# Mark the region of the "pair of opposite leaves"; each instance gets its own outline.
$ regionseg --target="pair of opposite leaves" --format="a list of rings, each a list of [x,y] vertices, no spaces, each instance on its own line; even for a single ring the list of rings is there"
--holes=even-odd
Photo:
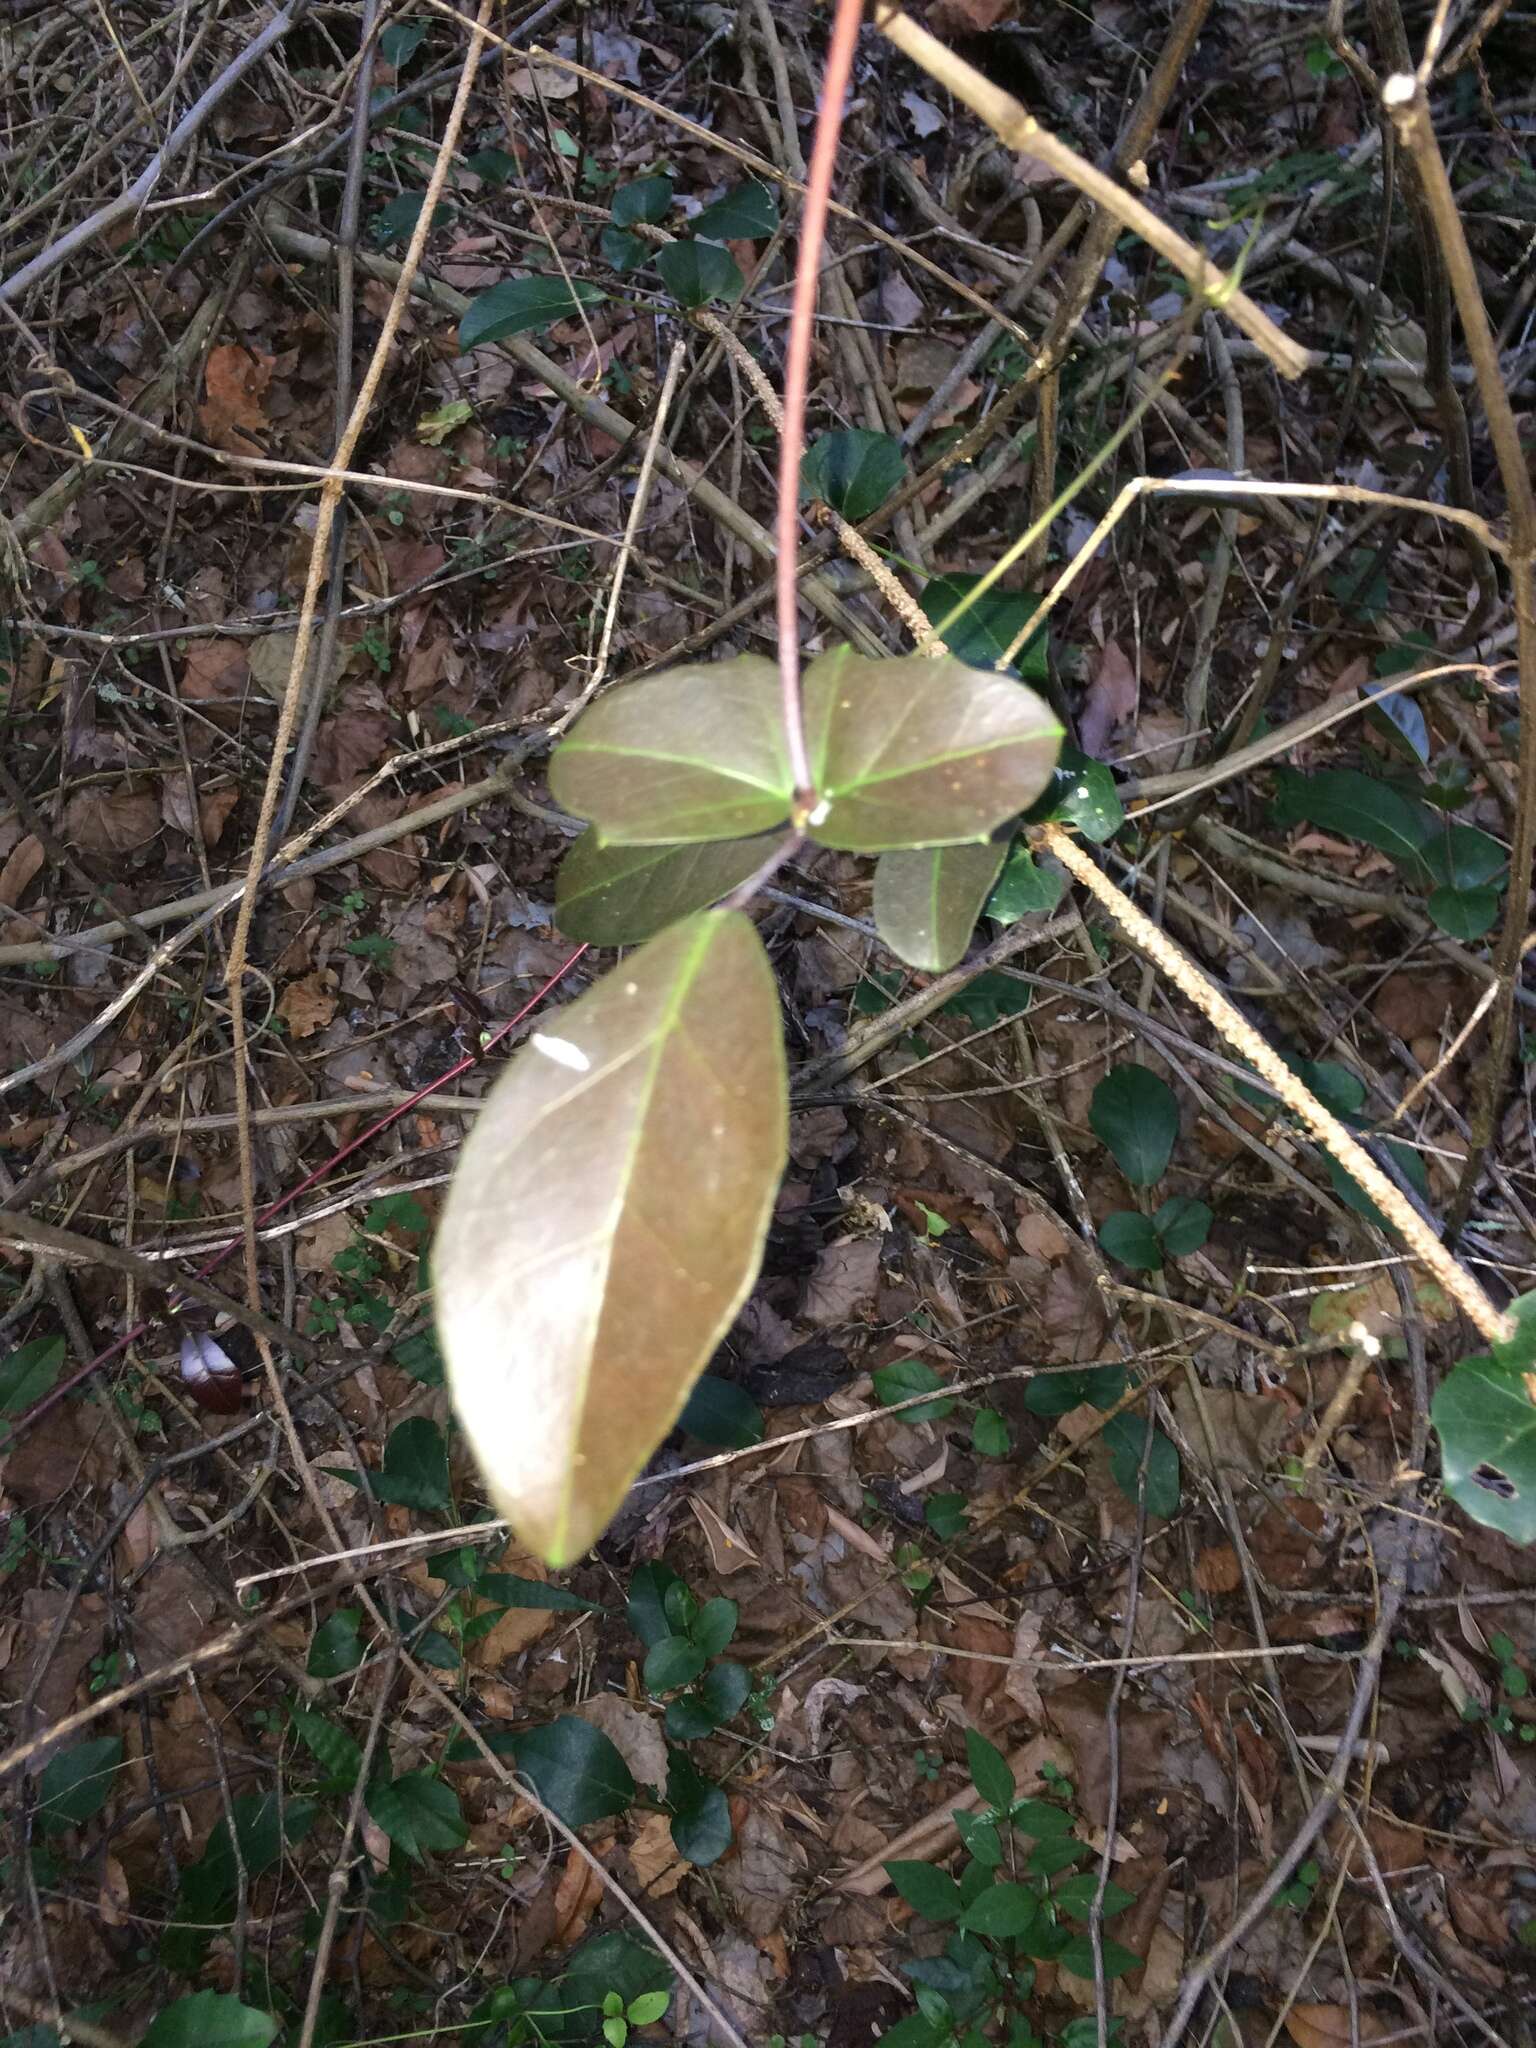
[[[881,937],[902,960],[925,971],[942,971],[958,961],[1006,855],[987,835],[1015,814],[1019,789],[1043,790],[1059,749],[1060,731],[1046,705],[1018,682],[970,667],[952,657],[870,661],[840,650],[815,661],[804,679],[805,721],[815,789],[824,801],[809,836],[830,848],[877,855],[873,908]],[[726,664],[685,668],[611,695],[581,722],[551,764],[551,787],[568,810],[595,822],[563,862],[555,896],[559,926],[571,936],[601,945],[637,942],[729,893],[761,865],[785,827],[794,791],[784,739],[777,666],[758,656]]]
[[[749,656],[728,664],[681,669],[616,691],[585,713],[553,757],[549,782],[557,799],[596,828],[592,861],[658,847],[682,858],[701,896],[527,1042],[496,1083],[460,1156],[433,1253],[437,1310],[453,1399],[494,1501],[527,1545],[558,1567],[589,1549],[664,1436],[753,1286],[787,1151],[787,1087],[775,977],[752,922],[738,911],[703,909],[760,866],[796,797],[783,735],[775,664]],[[817,795],[812,834],[831,848],[884,854],[921,847],[993,856],[987,836],[1034,801],[1050,778],[1061,737],[1052,713],[1025,686],[952,659],[869,661],[841,649],[814,662],[804,680],[807,739]]]

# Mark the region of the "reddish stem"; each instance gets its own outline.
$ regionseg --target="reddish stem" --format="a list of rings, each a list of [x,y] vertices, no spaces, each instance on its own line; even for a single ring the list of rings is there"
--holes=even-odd
[[[517,1013],[486,1039],[484,1044],[413,1093],[346,1144],[284,1194],[256,1218],[256,1227],[260,1227],[329,1175],[337,1166],[421,1102],[479,1063],[538,1006],[589,949],[585,943],[575,950]],[[103,1366],[111,1362],[152,1328],[154,1318],[146,1318],[21,1414],[11,1426],[10,1442],[40,1419]],[[195,1278],[204,1279],[217,1270],[244,1242],[237,1234],[195,1269]]]
[[[776,524],[776,597],[782,712],[790,767],[796,791],[795,824],[803,826],[816,800],[804,726],[799,673],[798,596],[799,485],[820,262],[843,112],[862,15],[863,0],[836,0],[804,206],[787,344]]]

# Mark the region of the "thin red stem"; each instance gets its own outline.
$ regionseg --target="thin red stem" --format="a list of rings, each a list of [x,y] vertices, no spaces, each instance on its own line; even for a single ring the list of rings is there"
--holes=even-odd
[[[589,949],[585,943],[577,948],[514,1016],[497,1029],[477,1049],[410,1095],[347,1143],[256,1217],[256,1228],[265,1224],[421,1102],[479,1063],[544,1000]],[[154,1318],[146,1318],[22,1413],[11,1426],[11,1442],[105,1365],[111,1362],[153,1327]],[[196,1279],[204,1279],[214,1272],[244,1243],[242,1235],[231,1238],[194,1270]]]
[[[863,0],[836,0],[802,219],[786,356],[776,527],[777,556],[776,571],[777,622],[783,720],[790,766],[796,790],[796,825],[803,824],[816,800],[804,726],[799,670],[798,591],[799,483],[820,263],[842,119],[862,15]]]

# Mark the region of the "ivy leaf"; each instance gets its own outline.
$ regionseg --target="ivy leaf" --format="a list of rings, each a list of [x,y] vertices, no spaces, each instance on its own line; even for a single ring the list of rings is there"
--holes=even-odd
[[[604,261],[622,275],[639,268],[649,260],[652,252],[652,245],[633,232],[610,224],[602,229],[599,236],[599,249]]]
[[[963,956],[983,907],[1003,865],[1006,849],[1000,844],[983,844],[882,853],[875,868],[873,905],[875,925],[884,943],[905,963],[928,972],[944,972]]]
[[[446,1444],[440,1427],[428,1417],[414,1417],[399,1424],[391,1432],[385,1446],[383,1471],[373,1476],[373,1487],[380,1500],[429,1512],[451,1513],[453,1508]]]
[[[736,240],[757,240],[771,235],[778,226],[777,202],[772,191],[758,180],[747,180],[702,210],[691,222],[693,233],[718,243]]]
[[[874,1392],[882,1405],[893,1405],[909,1399],[915,1395],[942,1388],[945,1383],[936,1371],[920,1359],[906,1357],[874,1370],[872,1377]],[[903,1411],[904,1420],[911,1422],[942,1420],[953,1411],[954,1401],[948,1398],[918,1404]]]
[[[1167,1168],[1178,1133],[1179,1119],[1177,1100],[1166,1082],[1149,1069],[1134,1063],[1114,1067],[1094,1089],[1090,1106],[1090,1123],[1094,1132],[1109,1149],[1125,1177],[1135,1186],[1150,1186]]]
[[[1536,1544],[1536,1373],[1530,1364],[1507,1363],[1484,1353],[1461,1360],[1436,1392],[1430,1415],[1440,1439],[1445,1492],[1476,1522],[1494,1528],[1520,1545]]]
[[[65,1345],[62,1336],[47,1336],[29,1340],[0,1361],[0,1417],[13,1417],[23,1413],[52,1391],[58,1380],[65,1357]],[[0,1423],[0,1449],[7,1441],[10,1432]]]
[[[664,1564],[649,1562],[637,1567],[631,1576],[626,1605],[626,1616],[633,1631],[648,1650],[665,1637],[678,1632],[667,1608],[668,1594],[684,1585],[676,1573]]]
[[[389,24],[381,33],[379,40],[379,50],[384,61],[398,70],[404,67],[420,47],[427,35],[427,23],[408,20]]]
[[[1121,1211],[1107,1216],[1099,1229],[1100,1243],[1107,1254],[1133,1270],[1150,1272],[1160,1268],[1163,1261],[1163,1246],[1151,1221],[1139,1212]]]
[[[875,853],[914,846],[931,847],[980,842],[1031,804],[1049,779],[1062,732],[1049,707],[1025,686],[947,658],[867,659],[842,648],[819,657],[804,677],[805,713],[814,782],[825,806],[811,826],[818,843],[844,851]]]
[[[123,1743],[120,1737],[108,1736],[77,1744],[53,1757],[42,1772],[38,1790],[38,1820],[46,1832],[55,1833],[83,1824],[101,1810],[110,1794],[114,1775],[123,1758]]]
[[[1119,830],[1126,816],[1111,769],[1069,744],[1063,744],[1048,787],[1026,815],[1025,823],[1064,822],[1094,843],[1104,843]]]
[[[1029,1412],[1043,1416],[1054,1416],[1067,1413],[1086,1402],[1102,1410],[1113,1406],[1125,1392],[1126,1376],[1124,1368],[1116,1366],[1089,1367],[1081,1371],[1055,1371],[1038,1375],[1026,1382],[1025,1405]]]
[[[734,302],[745,288],[745,279],[730,252],[714,241],[675,240],[657,249],[653,261],[669,294],[685,309],[697,308],[716,298]]]
[[[710,1667],[694,1690],[675,1699],[667,1706],[666,1733],[674,1742],[700,1739],[731,1720],[739,1712],[751,1689],[751,1676],[746,1667],[732,1660],[723,1659]]]
[[[650,1650],[646,1658],[642,1676],[647,1691],[654,1696],[690,1685],[701,1675],[707,1661],[707,1652],[682,1635],[666,1636]]]
[[[847,429],[821,436],[808,448],[801,462],[800,495],[825,502],[854,525],[872,516],[906,477],[906,462],[900,443],[891,435],[864,429]]]
[[[729,894],[764,862],[774,843],[771,835],[669,846],[603,844],[595,830],[587,830],[571,847],[561,864],[556,883],[555,901],[558,927],[567,936],[599,946],[635,944]]]
[[[570,1826],[579,1826],[623,1812],[636,1796],[636,1784],[623,1757],[607,1736],[580,1716],[568,1715],[518,1738],[515,1751],[518,1768],[533,1785],[540,1799]]]
[[[659,224],[671,207],[674,187],[670,176],[656,174],[617,186],[612,195],[610,209],[613,222],[620,228],[630,228],[640,223]]]
[[[657,936],[560,1014],[515,1055],[488,1098],[461,1153],[434,1250],[437,1309],[454,1403],[497,1505],[529,1548],[557,1567],[585,1553],[622,1501],[630,1482],[669,1429],[753,1285],[787,1153],[784,1040],[774,976],[753,924],[738,912],[705,912]]]
[[[1057,907],[1065,889],[1065,876],[1059,867],[1039,865],[1027,845],[1016,841],[1007,855],[1002,871],[985,906],[985,914],[999,924],[1010,925],[1027,914],[1047,914]]]
[[[394,1845],[414,1861],[422,1861],[428,1852],[452,1850],[466,1842],[469,1831],[462,1817],[458,1797],[449,1785],[425,1772],[409,1772],[392,1780],[380,1779],[369,1786],[365,1800],[369,1814]]]
[[[1501,877],[1508,862],[1505,850],[1491,835],[1466,825],[1446,824],[1428,838],[1421,850],[1420,859],[1434,881],[1445,888],[1461,892],[1479,888]]]
[[[205,1989],[175,2001],[154,2017],[138,2048],[267,2048],[280,2029],[273,2015],[246,2006],[235,1996]]]
[[[939,632],[944,644],[959,659],[976,668],[998,669],[1006,652],[1030,621],[1042,602],[1038,594],[992,588],[973,598],[972,593],[983,578],[978,574],[949,574],[929,579],[919,598],[920,609]],[[1009,671],[1031,682],[1046,682],[1049,672],[1046,634],[1042,633],[1023,647]],[[953,616],[967,599],[971,600],[957,618]]]
[[[321,1625],[312,1639],[307,1664],[308,1676],[329,1679],[345,1675],[361,1663],[364,1651],[360,1634],[361,1610],[356,1608],[341,1608]]]
[[[608,845],[675,847],[679,843],[723,840],[761,832],[786,822],[794,791],[783,734],[777,664],[762,656],[744,656],[726,663],[684,666],[614,690],[587,709],[552,756],[548,780],[556,800],[578,817],[591,819]]]
[[[538,331],[589,307],[605,302],[607,294],[583,280],[555,276],[535,275],[501,282],[475,298],[461,318],[459,333],[459,354],[467,354],[477,347],[512,336]]]
[[[1177,1512],[1180,1496],[1180,1462],[1178,1452],[1170,1438],[1154,1428],[1144,1417],[1124,1412],[1112,1418],[1103,1430],[1103,1438],[1110,1452],[1111,1474],[1124,1495],[1134,1504],[1139,1496],[1141,1465],[1147,1430],[1151,1430],[1152,1440],[1145,1476],[1145,1496],[1149,1513],[1168,1520]]]

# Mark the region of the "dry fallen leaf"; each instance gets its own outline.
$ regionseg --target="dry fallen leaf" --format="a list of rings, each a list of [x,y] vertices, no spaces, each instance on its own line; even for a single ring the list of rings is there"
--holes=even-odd
[[[65,834],[70,844],[81,851],[105,855],[127,853],[155,839],[161,827],[160,805],[152,791],[125,784],[106,791],[84,789],[69,801],[64,814]]]
[[[630,1858],[643,1896],[649,1898],[665,1896],[676,1890],[691,1867],[682,1859],[673,1843],[669,1818],[663,1813],[650,1813],[643,1818],[630,1846]]]
[[[594,1694],[575,1709],[578,1716],[605,1734],[623,1759],[637,1783],[660,1788],[665,1786],[668,1768],[667,1748],[659,1722],[612,1693]]]
[[[338,1004],[336,972],[330,969],[318,969],[287,984],[278,1001],[275,1013],[286,1022],[290,1038],[301,1040],[313,1035],[332,1021]]]
[[[602,1897],[603,1887],[599,1873],[580,1849],[573,1847],[569,1852],[556,1889],[554,1938],[557,1945],[567,1947],[575,1943],[584,1933]]]
[[[1378,2017],[1363,2006],[1358,2010],[1358,2032],[1347,2006],[1335,2004],[1298,2005],[1292,2007],[1286,2016],[1286,2028],[1295,2048],[1349,2048],[1357,2039],[1361,2044],[1379,2040],[1387,2029]]]
[[[44,849],[35,835],[27,834],[14,846],[0,871],[0,907],[14,908],[44,865]]]
[[[758,1555],[738,1532],[732,1528],[705,1502],[697,1496],[689,1496],[688,1504],[704,1532],[715,1571],[723,1577],[761,1563]]]
[[[275,358],[248,350],[237,344],[223,344],[209,353],[205,377],[205,398],[198,411],[203,431],[215,446],[235,453],[260,454],[263,444],[254,436],[269,426],[263,400],[271,381]]]

